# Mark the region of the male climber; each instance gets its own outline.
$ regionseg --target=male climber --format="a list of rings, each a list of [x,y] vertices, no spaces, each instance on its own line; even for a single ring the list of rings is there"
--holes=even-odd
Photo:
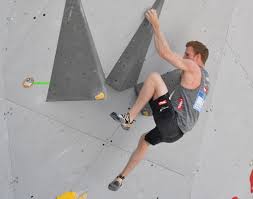
[[[149,103],[152,110],[156,127],[147,133],[141,136],[136,150],[132,154],[127,164],[120,174],[109,184],[108,188],[113,191],[117,191],[122,186],[122,182],[135,167],[144,157],[150,144],[153,145],[163,142],[171,143],[176,141],[182,137],[185,133],[191,130],[197,121],[202,107],[209,89],[209,83],[208,74],[204,67],[206,61],[208,57],[209,52],[205,45],[197,41],[191,41],[186,44],[186,49],[183,57],[178,56],[172,51],[163,34],[160,30],[160,26],[156,11],[155,9],[150,9],[144,14],[152,26],[154,34],[154,40],[156,49],[160,57],[164,59],[182,71],[180,84],[176,86],[175,90],[171,93],[169,93],[165,83],[159,74],[155,72],[151,73],[145,80],[136,101],[131,109],[126,114],[120,114],[113,112],[111,115],[115,120],[121,123],[122,128],[129,130],[138,114],[147,103]]]

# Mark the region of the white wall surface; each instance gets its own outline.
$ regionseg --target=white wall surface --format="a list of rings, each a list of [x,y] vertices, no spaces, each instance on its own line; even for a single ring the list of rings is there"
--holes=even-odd
[[[11,175],[11,164],[9,150],[10,150],[9,145],[9,141],[7,125],[7,118],[9,113],[6,109],[6,102],[4,98],[5,97],[4,92],[4,82],[3,67],[5,58],[7,51],[7,46],[6,42],[8,35],[9,10],[9,2],[5,1],[1,1],[0,12],[0,191],[1,195],[0,197],[4,199],[9,199],[13,198],[13,185],[15,182]]]
[[[225,53],[221,63],[212,102],[213,110],[207,123],[204,138],[200,149],[201,155],[199,167],[199,171],[194,179],[194,184],[192,192],[192,198],[204,198],[211,199],[215,198],[220,199],[231,198],[236,195],[241,199],[249,199],[253,197],[250,193],[250,186],[249,177],[253,167],[252,161],[253,159],[253,130],[252,116],[253,114],[253,106],[251,105],[253,101],[253,81],[252,56],[251,56],[253,41],[252,39],[253,29],[252,13],[253,5],[252,1],[248,0],[246,1],[237,1],[235,5],[226,41],[225,49]]]
[[[6,121],[9,113],[6,111],[5,104],[6,104],[5,100],[1,99],[0,100],[0,115],[1,113],[0,120],[0,158],[1,162],[0,167],[0,186],[1,198],[8,199],[6,198],[11,199],[14,188],[13,186],[15,183],[15,179],[12,178],[11,174],[12,168],[11,170],[11,165],[9,149],[9,139],[7,127],[7,123]]]

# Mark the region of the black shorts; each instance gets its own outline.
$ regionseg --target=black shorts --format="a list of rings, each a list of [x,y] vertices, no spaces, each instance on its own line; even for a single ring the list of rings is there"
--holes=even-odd
[[[171,143],[176,141],[182,137],[183,133],[178,126],[177,121],[177,113],[174,109],[169,98],[169,93],[168,93],[164,95],[155,100],[150,99],[149,103],[153,113],[153,117],[156,124],[156,127],[150,131],[150,132],[145,135],[145,140],[149,143],[153,145],[155,145],[161,142],[166,142]]]

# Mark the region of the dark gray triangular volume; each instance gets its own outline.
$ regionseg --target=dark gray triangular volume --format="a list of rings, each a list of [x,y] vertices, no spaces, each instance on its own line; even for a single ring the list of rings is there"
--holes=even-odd
[[[152,28],[150,24],[146,18],[145,18],[135,34],[125,50],[115,65],[113,69],[107,78],[106,83],[116,90],[121,91],[135,86],[138,80],[141,69],[145,60],[146,54],[150,44],[152,37]],[[164,1],[165,0],[157,0],[153,6],[157,11],[159,17]]]
[[[171,93],[172,93],[176,86],[180,84],[181,76],[181,70],[177,69],[166,73],[162,75],[161,76],[165,83],[168,89],[168,92]],[[143,109],[141,112],[143,115],[147,115],[148,116],[152,115],[152,112],[150,107],[148,103]],[[143,82],[135,86],[135,90],[137,97],[143,85]]]
[[[47,101],[77,100],[94,100],[97,95],[103,98],[103,94],[105,94],[105,78],[99,58],[89,28],[88,23],[83,10],[82,4],[80,0],[67,0],[66,3],[58,43],[49,89],[47,99]]]

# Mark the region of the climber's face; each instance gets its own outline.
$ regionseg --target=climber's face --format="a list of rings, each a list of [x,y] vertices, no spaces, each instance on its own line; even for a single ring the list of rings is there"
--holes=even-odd
[[[185,51],[184,56],[183,58],[186,59],[190,59],[194,61],[194,58],[196,55],[192,47],[187,47]]]
[[[188,47],[187,47],[185,51],[184,56],[183,58],[185,59],[189,59],[195,62],[200,65],[201,64],[202,66],[202,62],[200,53],[195,53],[194,49],[190,46]]]

